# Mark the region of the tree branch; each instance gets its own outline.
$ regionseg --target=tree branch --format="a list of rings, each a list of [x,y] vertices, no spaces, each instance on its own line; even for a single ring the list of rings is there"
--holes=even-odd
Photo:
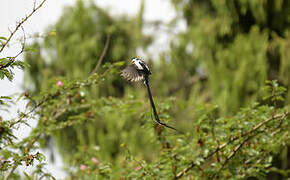
[[[284,114],[280,114],[273,116],[272,117],[265,120],[261,122],[255,126],[249,131],[245,133],[242,134],[242,135],[234,137],[235,138],[232,138],[227,142],[217,147],[215,151],[209,154],[209,156],[213,155],[214,154],[218,151],[223,149],[224,148],[229,144],[233,142],[242,137],[244,137],[252,133],[258,129],[265,124],[272,120],[277,119],[283,119],[288,116],[289,116],[289,112],[285,112]]]
[[[174,179],[178,179],[182,177],[184,175],[190,170],[197,165],[192,161],[190,165],[182,170],[183,171],[180,171]]]
[[[283,119],[289,116],[290,113],[289,112],[285,112],[285,113],[278,114],[271,117],[261,122],[255,126],[250,130],[247,132],[242,134],[242,135],[232,138],[227,142],[217,147],[216,150],[209,154],[204,158],[205,160],[209,158],[216,153],[220,151],[236,140],[237,140],[244,137],[249,136],[246,139],[245,139],[234,148],[232,152],[226,159],[223,164],[225,164],[233,157],[236,153],[248,140],[258,134],[252,134],[254,132],[255,132],[264,125],[269,122],[276,119]],[[175,178],[175,179],[179,179],[180,178],[184,175],[190,170],[194,167],[197,166],[193,161],[191,161],[189,166],[180,171]],[[225,165],[222,165],[222,166],[223,167]],[[251,134],[253,135],[249,135]]]
[[[108,49],[110,41],[110,35],[107,35],[107,36],[104,48],[102,52],[100,58],[99,56],[98,62],[96,66],[92,72],[91,74],[92,74],[96,73],[103,60],[106,53]]]
[[[225,160],[222,164],[222,165],[216,174],[214,174],[212,178],[209,179],[213,179],[218,175],[219,175],[222,170],[225,166],[235,155],[243,146],[246,142],[247,142],[252,138],[258,134],[259,134],[259,132],[255,134],[254,134],[250,136],[249,136],[240,143],[234,147],[234,148],[230,154],[230,155],[227,156]]]
[[[44,104],[44,103],[50,101],[48,100],[54,99],[61,95],[62,93],[59,91],[54,92],[56,93],[50,94],[46,97],[45,97],[38,103],[28,112],[26,113],[22,113],[17,121],[11,121],[11,123],[9,127],[11,128],[16,124],[17,124],[23,120],[23,118],[28,117],[28,115],[32,113],[38,108]],[[85,82],[81,85],[81,83],[75,83],[70,86],[71,87],[66,87],[61,90],[65,91],[68,91],[76,89],[80,87],[80,86],[88,86],[92,84],[96,84],[100,81],[95,81],[97,82]],[[104,73],[97,77],[100,79],[104,78],[109,71],[109,69],[107,69]]]
[[[24,52],[25,48],[26,41],[26,37],[25,32],[23,26],[21,26],[21,28],[23,32],[23,40],[22,47],[19,53],[17,54],[13,57],[9,57],[9,61],[8,63],[4,65],[0,65],[0,70],[4,69],[8,67],[13,63],[14,63],[16,58],[21,54]]]
[[[11,39],[23,24],[35,13],[38,9],[42,7],[42,6],[46,1],[47,0],[43,0],[37,7],[35,7],[35,3],[34,1],[34,6],[32,12],[24,18],[22,18],[22,20],[18,23],[17,24],[14,30],[13,31],[9,30],[10,32],[10,34],[5,43],[1,46],[0,50],[0,54],[1,53],[10,41]]]
[[[33,113],[36,109],[40,107],[47,102],[52,99],[54,99],[61,95],[62,93],[59,91],[56,92],[45,97],[37,104],[27,113],[22,113],[17,121],[12,121],[10,125],[8,126],[11,128],[15,125],[19,123],[24,119],[22,118],[28,117],[29,114]],[[101,81],[92,81],[94,82],[76,83],[75,83],[71,86],[63,89],[63,91],[67,91],[79,88],[81,86],[88,86],[92,84],[96,84]],[[33,146],[43,132],[42,130],[39,134],[35,135],[35,137],[28,145],[26,151],[29,152],[29,151]],[[18,164],[15,164],[10,171],[6,174],[5,179],[8,179],[11,174],[15,171],[18,166]],[[109,71],[109,69],[107,69],[102,75],[98,76],[98,79],[103,79]]]

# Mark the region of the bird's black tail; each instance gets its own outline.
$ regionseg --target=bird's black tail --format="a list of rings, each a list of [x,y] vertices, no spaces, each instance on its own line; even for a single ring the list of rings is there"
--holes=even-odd
[[[148,76],[144,78],[144,81],[145,85],[147,88],[148,95],[150,102],[151,107],[153,110],[154,115],[155,119],[156,122],[161,125],[174,130],[177,131],[179,131],[173,127],[170,126],[165,123],[160,121],[155,106],[152,96],[149,84],[149,80]],[[152,117],[152,110],[151,112],[151,119]]]

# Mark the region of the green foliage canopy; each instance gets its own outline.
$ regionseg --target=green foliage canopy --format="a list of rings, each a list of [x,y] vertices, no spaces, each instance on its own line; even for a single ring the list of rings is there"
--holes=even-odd
[[[8,171],[7,176],[20,177],[13,171],[21,164],[32,165],[37,159],[40,163],[31,175],[26,174],[28,179],[49,175],[43,172],[43,155],[35,152],[40,148],[52,148],[49,142],[52,140],[65,161],[65,166],[70,178],[95,179],[121,178],[170,179],[244,179],[248,178],[269,179],[280,179],[289,177],[289,164],[287,160],[289,153],[289,70],[289,54],[287,50],[289,43],[289,9],[290,5],[288,1],[228,0],[219,1],[181,0],[171,0],[178,13],[175,21],[184,20],[187,26],[186,31],[175,36],[169,51],[160,56],[159,60],[151,64],[153,75],[151,80],[153,92],[161,120],[177,126],[183,133],[177,134],[154,124],[150,118],[150,106],[144,91],[136,86],[127,84],[120,78],[119,73],[129,59],[136,54],[138,48],[145,48],[152,42],[151,38],[142,34],[144,3],[142,1],[139,15],[135,18],[110,16],[106,11],[90,3],[79,1],[73,6],[65,9],[63,15],[56,24],[48,28],[48,32],[42,41],[35,41],[29,48],[32,52],[25,53],[25,62],[30,65],[25,74],[25,86],[29,93],[23,94],[23,98],[28,99],[30,110],[28,114],[21,112],[15,121],[0,121],[1,173]],[[32,113],[38,121],[38,126],[32,130],[30,136],[16,143],[12,131],[18,123],[27,123]],[[10,97],[0,96],[0,104],[9,104]],[[0,70],[12,65],[8,63],[0,61]],[[96,73],[92,73],[100,61],[102,65]],[[267,79],[278,79],[265,83]]]

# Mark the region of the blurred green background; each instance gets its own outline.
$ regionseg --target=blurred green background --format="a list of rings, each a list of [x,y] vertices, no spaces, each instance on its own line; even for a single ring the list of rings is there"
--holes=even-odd
[[[167,129],[160,130],[150,119],[150,107],[146,92],[142,85],[128,83],[118,75],[118,71],[128,65],[132,57],[138,57],[146,61],[150,67],[152,74],[150,81],[154,99],[161,119],[184,132],[192,135],[196,129],[195,124],[204,111],[210,111],[215,108],[213,117],[232,117],[242,108],[250,106],[254,101],[261,101],[261,88],[267,80],[276,80],[287,89],[290,84],[290,1],[284,0],[170,0],[176,11],[176,16],[170,23],[160,22],[145,22],[143,16],[145,7],[143,0],[138,13],[135,17],[127,16],[113,16],[103,9],[90,2],[77,1],[75,5],[66,8],[57,23],[47,29],[48,35],[41,41],[35,41],[30,46],[37,51],[25,53],[25,60],[30,66],[25,73],[25,81],[24,86],[26,90],[37,96],[41,96],[40,92],[50,91],[57,81],[61,81],[65,84],[75,79],[87,79],[96,66],[107,42],[108,46],[98,72],[102,73],[107,69],[102,65],[109,63],[124,62],[115,74],[110,74],[100,85],[81,88],[41,109],[39,126],[44,126],[46,121],[59,122],[75,122],[70,126],[53,130],[42,138],[42,147],[51,148],[48,141],[53,141],[64,160],[68,172],[72,172],[69,167],[84,164],[94,156],[100,161],[112,163],[113,171],[118,177],[122,172],[122,164],[124,157],[121,145],[127,147],[136,158],[152,162],[158,159],[159,153],[166,143],[174,141],[180,136]],[[170,48],[156,57],[145,53],[155,40],[153,36],[143,34],[144,26],[151,26],[157,29],[166,27],[170,43]],[[179,33],[171,33],[180,21],[186,22],[186,30]],[[285,101],[278,104],[279,107],[289,107],[290,99],[290,92],[288,88],[285,96]],[[157,134],[161,131],[170,140],[166,140]],[[143,50],[142,56],[136,52],[139,48]]]

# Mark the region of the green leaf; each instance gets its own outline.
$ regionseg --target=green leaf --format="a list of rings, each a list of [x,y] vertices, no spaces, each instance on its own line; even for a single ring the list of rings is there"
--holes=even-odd
[[[117,66],[122,66],[126,63],[123,61],[118,61],[120,62],[116,62],[112,65]]]
[[[23,69],[30,66],[29,65],[29,64],[22,61],[18,61],[20,60],[16,61],[13,63],[12,62],[13,65],[19,67],[17,68]]]
[[[2,36],[0,36],[0,39],[7,40],[7,38]]]
[[[10,81],[12,81],[13,77],[13,73],[12,72],[7,70],[8,69],[4,69],[0,70],[0,72],[2,72],[7,79]],[[3,75],[0,75],[2,78]]]
[[[25,93],[21,93],[23,94],[20,94],[16,101],[17,103],[24,95],[25,97]]]
[[[37,51],[37,50],[31,47],[27,47],[23,50],[26,51],[38,52]]]
[[[0,96],[0,99],[13,99],[11,97],[7,96]]]
[[[41,162],[45,160],[46,158],[44,155],[38,152],[35,157],[37,160]]]
[[[10,61],[9,58],[1,58],[0,60],[0,64],[5,65]]]
[[[3,80],[4,78],[4,74],[1,69],[0,74],[0,79]]]
[[[29,175],[24,171],[23,172],[23,173],[27,179],[31,179]]]
[[[1,155],[2,154],[4,159],[6,159],[10,158],[13,154],[12,152],[6,149],[5,149],[1,151]]]

